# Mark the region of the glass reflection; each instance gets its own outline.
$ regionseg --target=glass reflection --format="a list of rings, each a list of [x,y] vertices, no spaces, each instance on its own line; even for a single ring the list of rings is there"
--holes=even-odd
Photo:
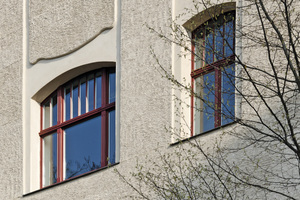
[[[44,120],[43,125],[43,129],[45,129],[49,127],[50,127],[50,103],[49,101],[45,103],[43,107],[44,116],[43,117]]]
[[[44,176],[43,181],[43,186],[47,186],[53,184],[57,182],[57,133],[54,133],[43,138],[43,142],[44,146],[43,151],[44,151],[43,158],[43,172]]]
[[[80,90],[80,98],[81,110],[81,114],[82,114],[86,113],[86,81],[85,83],[86,79],[84,77],[81,81]]]
[[[101,100],[102,94],[101,96],[102,92],[101,94],[102,88],[102,78],[99,73],[98,75],[97,73],[96,82],[96,108],[100,108],[101,106]]]
[[[215,61],[219,60],[223,58],[223,25],[220,26],[220,25],[216,27],[215,36],[216,37],[215,40]]]
[[[225,49],[225,57],[231,56],[233,54],[234,42],[234,25],[233,21],[230,21],[226,23],[225,28],[225,39],[224,43]]]
[[[94,170],[101,167],[101,116],[96,116],[98,117],[93,118],[81,123],[65,129],[65,152],[66,170],[65,168],[66,179],[77,176],[84,173]]]
[[[78,116],[78,91],[79,93],[78,88],[78,82],[74,82],[73,84],[72,97],[73,111],[72,109],[73,113],[73,118]]]
[[[52,126],[57,124],[57,95],[55,95],[52,99]]]
[[[225,71],[222,72],[222,100],[221,105],[222,115],[221,124],[224,125],[234,121],[235,111],[235,86],[234,88],[235,82],[235,72],[234,65],[232,65],[225,68]]]
[[[92,75],[90,75],[88,79],[88,111],[92,111],[94,108],[94,76]]]
[[[199,31],[198,31],[195,36],[195,60],[194,58],[195,62],[195,66],[194,64],[195,69],[199,69],[199,68],[203,67],[203,49],[204,39],[204,35],[203,30]]]
[[[115,73],[110,73],[109,76],[109,103],[115,102],[116,85],[115,74]]]
[[[213,32],[207,30],[208,34],[206,35],[205,42],[205,63],[208,64],[212,63],[213,61],[213,38],[214,40],[213,36]]]
[[[214,124],[215,118],[214,120],[215,102],[215,73],[213,72],[203,76],[203,80],[204,84],[203,93],[204,104],[203,105],[203,130],[204,132],[210,130],[214,128]]]
[[[116,141],[115,134],[115,110],[109,112],[109,128],[108,126],[109,130],[109,150],[108,154],[109,158],[109,162],[112,164],[115,163],[115,139]]]
[[[64,99],[65,103],[65,121],[69,120],[70,118],[70,88],[66,88],[65,91],[65,95]]]
[[[194,134],[196,135],[201,133],[202,131],[203,133],[203,102],[201,98],[201,96],[203,93],[203,76],[202,76],[195,79],[194,92],[195,92],[194,103]]]

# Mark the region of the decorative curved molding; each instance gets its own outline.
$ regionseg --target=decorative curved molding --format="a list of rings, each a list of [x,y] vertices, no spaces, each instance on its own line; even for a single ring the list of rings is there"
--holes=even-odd
[[[102,0],[84,1],[80,0],[58,1],[54,2],[51,0],[29,0],[30,7],[29,14],[29,63],[34,64],[41,60],[54,59],[71,53],[84,46],[106,30],[113,28],[114,20],[114,1],[108,0]]]
[[[35,64],[39,61],[42,60],[49,60],[59,58],[70,54],[78,50],[89,43],[93,40],[103,32],[107,30],[109,30],[113,28],[113,26],[109,27],[103,29],[93,37],[88,40],[87,41],[82,43],[82,44],[78,46],[73,49],[72,49],[65,53],[60,54],[56,56],[50,57],[41,57],[34,60],[30,60],[30,64],[34,65]]]
[[[219,4],[211,7],[199,13],[191,18],[186,22],[183,25],[183,27],[192,32],[193,31],[202,24],[214,17],[224,13],[236,10],[236,3],[234,2],[226,2],[228,3]]]

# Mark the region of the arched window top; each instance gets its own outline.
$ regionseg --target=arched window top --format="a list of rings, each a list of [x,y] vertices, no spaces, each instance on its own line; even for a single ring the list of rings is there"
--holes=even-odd
[[[220,16],[222,14],[236,10],[236,3],[234,2],[229,2],[227,3],[219,4],[211,7],[199,13],[191,18],[185,23],[184,22],[183,27],[192,32],[196,29],[201,25],[213,18],[216,17]]]
[[[112,67],[116,66],[114,62],[94,62],[96,63],[91,63],[75,67],[61,74],[50,81],[45,85],[38,90],[32,97],[32,99],[39,103],[40,103],[60,86],[64,84],[68,81],[76,77],[81,74],[94,70],[102,68]]]

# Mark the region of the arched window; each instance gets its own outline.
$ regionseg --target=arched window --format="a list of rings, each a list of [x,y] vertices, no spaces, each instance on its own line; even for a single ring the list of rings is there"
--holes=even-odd
[[[115,91],[115,68],[102,68],[97,70],[89,72],[75,78],[61,86],[41,103],[41,130],[39,134],[41,138],[41,187],[47,186],[105,167],[109,164],[115,164]]]
[[[193,41],[192,44],[192,66],[191,73],[193,94],[192,97],[192,130],[192,135],[199,134],[227,124],[234,121],[235,103],[235,67],[234,63],[235,21],[235,12],[231,11],[224,14],[214,15],[208,20],[204,22],[192,32]]]

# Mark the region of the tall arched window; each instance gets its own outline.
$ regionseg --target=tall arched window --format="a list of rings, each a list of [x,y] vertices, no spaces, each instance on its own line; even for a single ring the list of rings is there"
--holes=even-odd
[[[192,97],[192,135],[199,134],[227,124],[234,121],[235,103],[235,70],[234,59],[235,23],[235,12],[229,12],[218,16],[215,15],[195,29],[192,33],[193,40],[192,45],[192,66],[191,73],[193,94]]]
[[[41,138],[41,187],[47,186],[105,167],[109,164],[115,164],[115,68],[102,68],[82,75],[75,78],[61,86],[41,103],[41,130],[39,134]]]

